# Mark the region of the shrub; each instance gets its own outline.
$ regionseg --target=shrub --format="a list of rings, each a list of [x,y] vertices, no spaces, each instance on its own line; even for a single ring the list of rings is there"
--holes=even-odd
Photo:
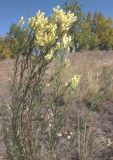
[[[12,57],[12,53],[10,49],[10,47],[9,49],[5,42],[5,38],[2,38],[1,36],[0,41],[0,58],[2,59],[7,58],[11,58]]]
[[[11,122],[10,135],[4,120],[3,123],[5,144],[6,146],[7,158],[11,160],[33,160],[44,159],[46,156],[46,159],[59,159],[59,154],[57,153],[57,149],[59,142],[58,136],[61,131],[65,126],[69,102],[71,97],[73,94],[80,77],[75,75],[69,82],[64,83],[61,78],[63,73],[69,62],[67,58],[67,54],[71,40],[71,38],[68,33],[70,27],[77,18],[72,14],[70,12],[66,13],[59,7],[54,8],[54,14],[49,18],[45,17],[43,12],[38,12],[35,17],[30,18],[28,24],[28,28],[24,28],[29,31],[29,37],[25,42],[24,40],[20,49],[16,50],[17,54],[15,66],[14,78],[11,90],[12,98],[10,106],[9,113],[9,118]],[[55,59],[59,60],[58,61],[51,75],[47,76],[49,64]]]

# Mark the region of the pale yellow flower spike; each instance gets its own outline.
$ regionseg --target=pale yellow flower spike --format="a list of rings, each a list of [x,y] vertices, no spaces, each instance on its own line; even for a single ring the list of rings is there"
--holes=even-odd
[[[57,49],[58,50],[62,48],[69,48],[69,47],[71,40],[71,36],[68,36],[67,33],[70,27],[76,19],[76,16],[70,12],[66,13],[61,9],[60,10],[60,6],[55,7],[57,8],[53,8],[54,13],[53,14],[49,19],[46,17],[44,12],[38,11],[36,14],[36,16],[30,18],[29,21],[29,27],[33,30],[35,31],[36,37],[35,42],[38,47],[45,47],[54,43],[56,40],[57,39],[59,40],[54,47],[54,51],[55,53]],[[48,55],[47,59],[48,59],[53,55]]]
[[[44,57],[46,61],[50,61],[53,57],[53,53],[50,53],[48,54]]]
[[[71,86],[73,89],[77,87],[75,86],[77,86],[80,79],[80,75],[74,75],[74,76],[71,80]]]
[[[21,26],[24,25],[25,21],[23,16],[22,16],[19,21],[19,25]]]

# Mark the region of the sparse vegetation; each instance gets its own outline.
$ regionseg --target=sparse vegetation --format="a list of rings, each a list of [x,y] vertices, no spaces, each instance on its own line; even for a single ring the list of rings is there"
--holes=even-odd
[[[113,88],[113,51],[98,51],[112,49],[113,45],[112,34],[113,30],[112,25],[112,19],[104,17],[102,14],[98,13],[93,14],[89,13],[87,15],[83,14],[80,5],[76,2],[70,1],[72,2],[66,4],[64,10],[58,6],[53,9],[53,15],[48,18],[44,13],[39,11],[35,16],[30,18],[24,27],[24,18],[22,17],[17,25],[13,23],[6,37],[1,37],[0,40],[0,67],[3,72],[0,76],[0,81],[5,82],[0,84],[2,91],[0,99],[0,134],[1,132],[0,143],[2,141],[4,149],[2,156],[3,160],[82,160],[112,160],[113,156]],[[71,51],[90,50],[94,49],[94,51],[73,52],[73,54],[69,54]],[[5,78],[1,75],[7,71],[2,68],[7,68],[8,74]],[[10,91],[6,95],[6,87]],[[14,58],[12,59],[3,60],[6,58]],[[104,34],[100,34],[101,29]],[[0,145],[0,155],[1,153],[1,144]],[[10,87],[7,85],[10,81]]]

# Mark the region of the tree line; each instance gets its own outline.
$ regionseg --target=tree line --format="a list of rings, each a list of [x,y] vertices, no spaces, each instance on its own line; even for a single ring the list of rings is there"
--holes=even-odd
[[[74,13],[77,17],[77,21],[75,22],[70,30],[71,33],[73,37],[73,44],[72,44],[75,48],[76,51],[87,49],[90,50],[94,49],[105,50],[113,49],[113,19],[110,17],[105,17],[102,13],[96,12],[95,13],[89,12],[85,14],[82,10],[82,8],[77,1],[72,1],[65,4],[65,10],[67,11],[69,10]]]

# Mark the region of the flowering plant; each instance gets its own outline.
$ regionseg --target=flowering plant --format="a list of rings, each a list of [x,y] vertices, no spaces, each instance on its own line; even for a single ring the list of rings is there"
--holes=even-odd
[[[50,160],[54,159],[56,156],[56,149],[59,142],[58,139],[58,134],[62,129],[65,125],[67,110],[68,103],[68,99],[66,96],[66,92],[71,89],[75,89],[79,81],[79,77],[74,76],[68,86],[66,86],[61,77],[63,72],[70,64],[66,53],[69,52],[69,48],[71,41],[71,37],[68,33],[71,26],[76,19],[76,16],[70,12],[65,13],[59,6],[53,9],[54,13],[50,18],[47,18],[43,12],[39,11],[35,16],[30,18],[28,22],[28,29],[26,26],[25,30],[29,33],[29,37],[27,37],[25,43],[23,40],[22,46],[18,51],[19,55],[17,57],[15,67],[14,79],[12,89],[11,117],[12,125],[12,133],[13,133],[11,138],[12,142],[8,141],[7,149],[12,148],[7,152],[11,158],[9,159],[19,159],[23,160],[25,159],[29,160],[38,159],[44,159],[46,155],[41,155],[44,151]],[[55,57],[59,64],[56,64],[49,76],[47,74],[48,68],[51,69],[49,65]],[[24,20],[23,16],[18,24],[23,26]],[[68,136],[68,140],[71,138]],[[39,51],[37,55],[37,50]]]
[[[60,6],[58,6],[52,10],[54,11],[53,15],[50,18],[46,17],[44,12],[38,11],[34,17],[29,18],[29,28],[33,31],[35,32],[35,45],[39,48],[45,52],[46,49],[47,51],[47,48],[51,48],[49,51],[48,55],[46,56],[45,57],[46,61],[48,58],[48,60],[52,58],[56,52],[57,52],[62,49],[65,49],[69,51],[69,47],[71,42],[71,36],[67,34],[70,28],[73,23],[77,19],[75,15],[71,13],[70,12],[66,13],[61,9],[60,10]]]

